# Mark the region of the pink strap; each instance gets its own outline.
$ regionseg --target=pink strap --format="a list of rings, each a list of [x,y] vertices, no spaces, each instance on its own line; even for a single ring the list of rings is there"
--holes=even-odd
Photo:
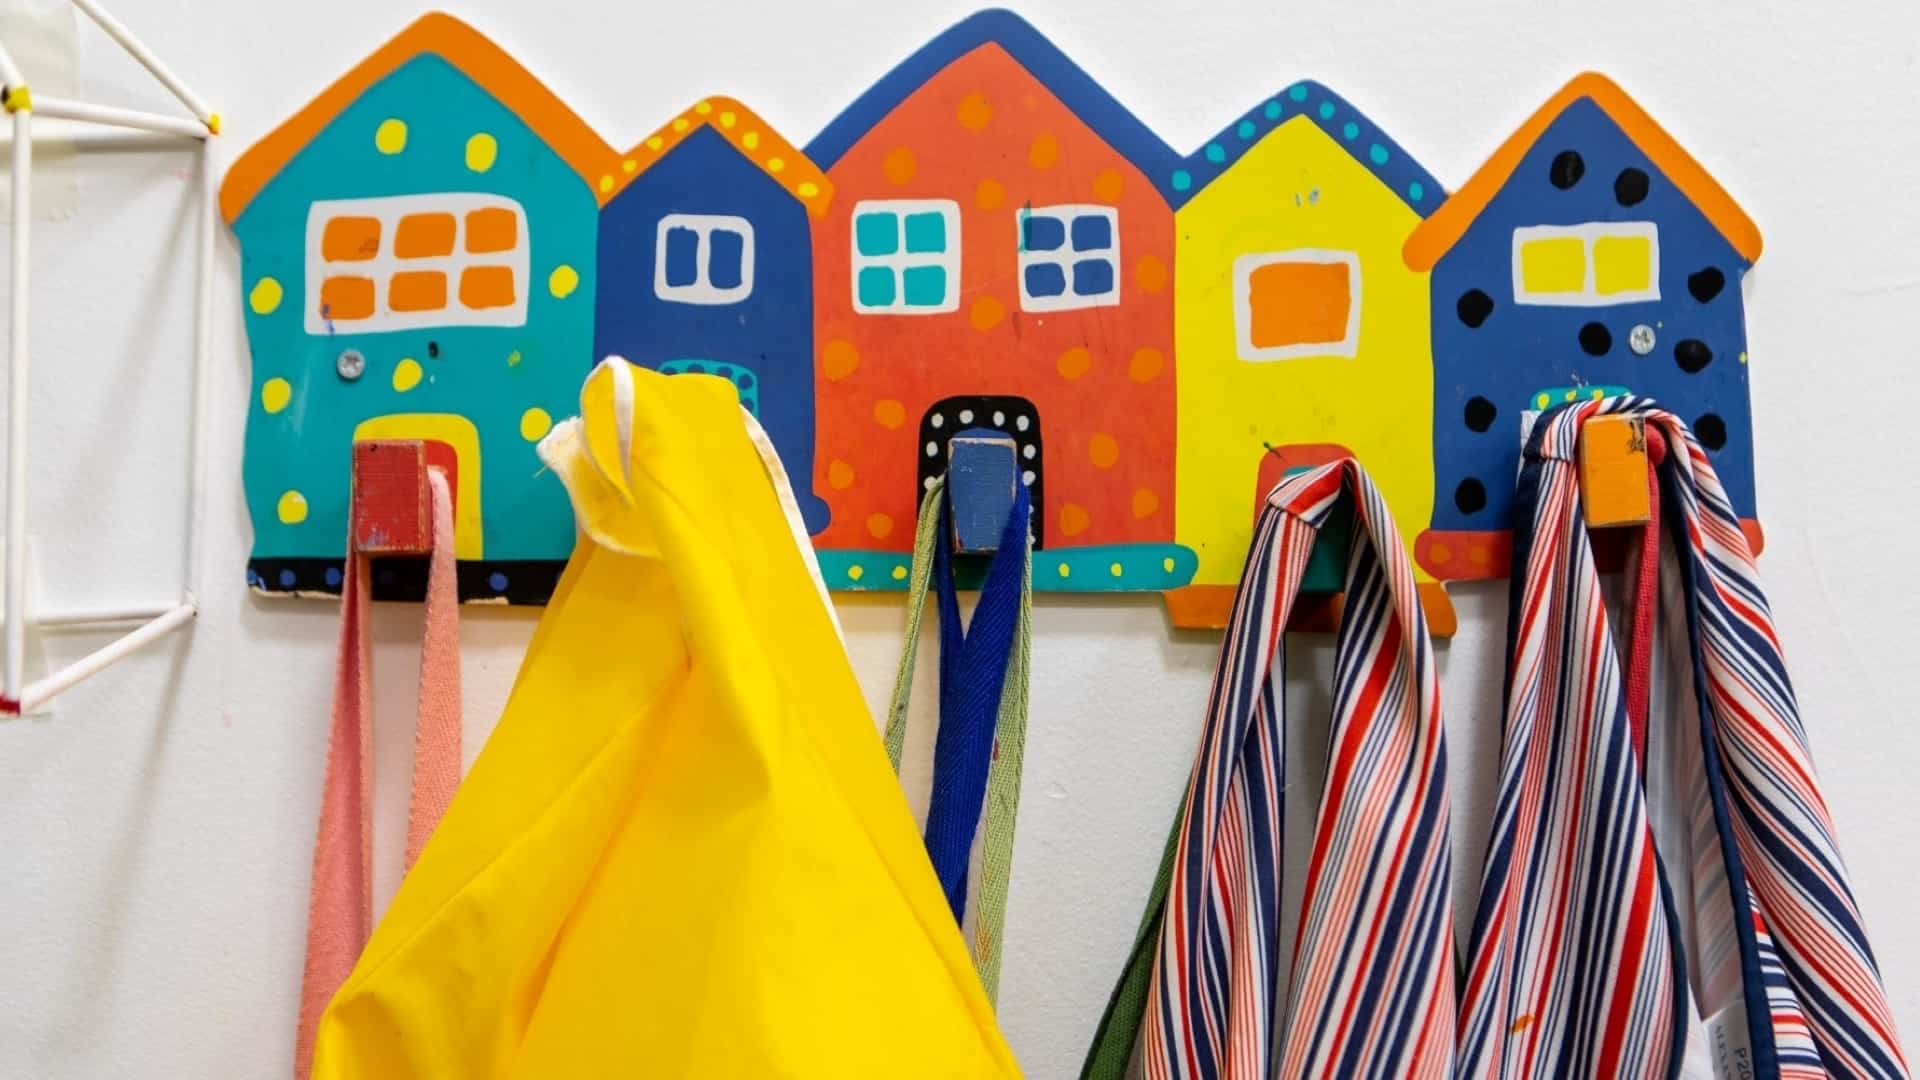
[[[304,1080],[309,1074],[318,1021],[335,991],[348,978],[371,932],[371,766],[370,559],[353,550],[343,586],[342,619],[328,755],[314,862],[307,943],[296,1045],[295,1077]],[[432,537],[421,659],[415,751],[405,864],[410,869],[446,808],[459,781],[461,764],[461,711],[458,642],[458,609],[451,494],[443,470],[429,469]]]

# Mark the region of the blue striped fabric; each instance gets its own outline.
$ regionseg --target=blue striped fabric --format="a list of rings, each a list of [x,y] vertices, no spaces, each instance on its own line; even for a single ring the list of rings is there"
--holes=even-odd
[[[1431,646],[1406,553],[1383,501],[1358,463],[1348,459],[1287,478],[1269,495],[1238,592],[1211,691],[1200,752],[1190,780],[1143,1021],[1142,1066],[1150,1080],[1326,1076],[1391,1078],[1445,1076],[1452,1065],[1455,1011],[1445,746]],[[1315,822],[1287,1000],[1277,1001],[1280,925],[1283,750],[1285,743],[1282,638],[1315,538],[1337,509],[1351,506],[1356,523],[1346,569],[1345,606],[1338,637],[1328,779]]]
[[[1779,646],[1746,538],[1704,451],[1682,423],[1644,398],[1619,397],[1567,406],[1541,416],[1529,436],[1516,498],[1508,685],[1499,797],[1462,995],[1458,1073],[1466,1077],[1673,1077],[1681,1069],[1691,992],[1707,1024],[1717,1074],[1755,1077],[1903,1077],[1908,1073],[1814,773]],[[1584,421],[1602,413],[1638,413],[1672,450],[1658,472],[1668,536],[1657,625],[1685,691],[1650,714],[1646,761],[1634,748],[1618,655],[1581,507],[1575,448]]]

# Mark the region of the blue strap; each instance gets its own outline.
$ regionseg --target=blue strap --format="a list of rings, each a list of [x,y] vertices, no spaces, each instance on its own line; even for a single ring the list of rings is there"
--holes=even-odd
[[[925,837],[929,855],[957,922],[964,916],[969,855],[982,810],[993,751],[995,727],[1020,611],[1030,512],[1029,495],[1024,485],[1017,485],[1015,500],[999,545],[990,563],[969,628],[962,629],[952,563],[951,512],[946,499],[940,499],[933,565],[940,626],[939,703],[940,716]]]

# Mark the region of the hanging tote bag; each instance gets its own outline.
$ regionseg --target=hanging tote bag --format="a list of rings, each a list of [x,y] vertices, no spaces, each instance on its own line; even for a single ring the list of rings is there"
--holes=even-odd
[[[1500,789],[1462,995],[1459,1074],[1469,1078],[1673,1077],[1682,1066],[1690,988],[1706,1025],[1713,1070],[1722,1077],[1894,1077],[1907,1075],[1880,981],[1833,836],[1751,550],[1705,452],[1681,422],[1646,399],[1621,397],[1563,407],[1538,418],[1527,439],[1515,504],[1509,662]],[[1668,544],[1643,545],[1631,659],[1623,676],[1583,514],[1576,450],[1586,420],[1608,412],[1642,416],[1651,449],[1667,448],[1656,481]],[[1649,660],[1670,656],[1661,680],[1648,679]],[[1666,683],[1650,710],[1646,696],[1653,681]]]
[[[332,719],[312,877],[307,938],[295,1049],[295,1076],[304,1080],[310,1067],[316,1026],[327,1002],[354,967],[373,927],[371,888],[372,674],[370,650],[370,560],[350,535],[348,565],[342,586],[342,609]],[[420,668],[412,784],[404,860],[411,869],[445,810],[460,780],[462,720],[458,630],[458,608],[452,494],[445,473],[438,469],[427,470],[429,562]]]
[[[778,461],[764,460],[731,384],[712,376],[649,373],[613,358],[597,367],[582,394],[582,417],[554,427],[540,453],[569,491],[583,533],[532,640],[502,719],[318,1029],[314,1073],[321,1080],[369,1077],[981,1078],[1018,1076],[892,772],[805,551],[795,540]]]
[[[944,476],[928,487],[919,510],[907,605],[908,619],[883,742],[897,774],[904,748],[911,687],[928,584],[936,582],[940,640],[939,726],[926,828],[927,847],[955,920],[964,925],[970,857],[976,828],[984,816],[980,882],[971,955],[990,1001],[997,997],[1027,723],[1032,618],[1030,500],[1025,486],[1016,487],[1014,504],[986,574],[970,626],[962,630],[954,575],[950,513]]]
[[[1269,1077],[1422,1077],[1447,1075],[1453,1055],[1454,985],[1445,740],[1432,650],[1406,552],[1384,502],[1360,465],[1350,458],[1288,477],[1269,494],[1239,587],[1209,698],[1201,745],[1157,897],[1163,911],[1144,918],[1141,939],[1154,942],[1143,996],[1136,961],[1123,976],[1086,1066],[1088,1076],[1118,1076],[1132,1043],[1130,1003],[1142,1007],[1139,1065],[1146,1078],[1265,1080]],[[1278,998],[1285,716],[1283,634],[1315,540],[1332,516],[1350,506],[1356,526],[1347,559],[1343,617],[1338,631],[1327,784],[1318,808],[1287,998]]]

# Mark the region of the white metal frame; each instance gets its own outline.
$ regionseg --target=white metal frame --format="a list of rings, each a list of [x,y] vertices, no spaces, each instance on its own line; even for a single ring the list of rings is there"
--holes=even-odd
[[[0,42],[0,103],[11,118],[11,256],[5,509],[3,669],[0,673],[0,713],[17,714],[43,706],[49,699],[192,620],[197,612],[204,497],[204,463],[215,204],[211,136],[219,133],[220,118],[134,35],[93,0],[71,1],[145,68],[191,113],[191,119],[31,94],[29,84]],[[196,143],[199,159],[197,256],[188,471],[188,517],[182,592],[174,603],[52,611],[27,611],[27,492],[31,183],[35,114],[97,126],[76,142],[82,148],[108,145],[140,147]],[[25,682],[25,641],[28,624],[46,627],[65,627],[139,624],[103,647],[35,681]],[[70,138],[64,131],[42,137]]]

